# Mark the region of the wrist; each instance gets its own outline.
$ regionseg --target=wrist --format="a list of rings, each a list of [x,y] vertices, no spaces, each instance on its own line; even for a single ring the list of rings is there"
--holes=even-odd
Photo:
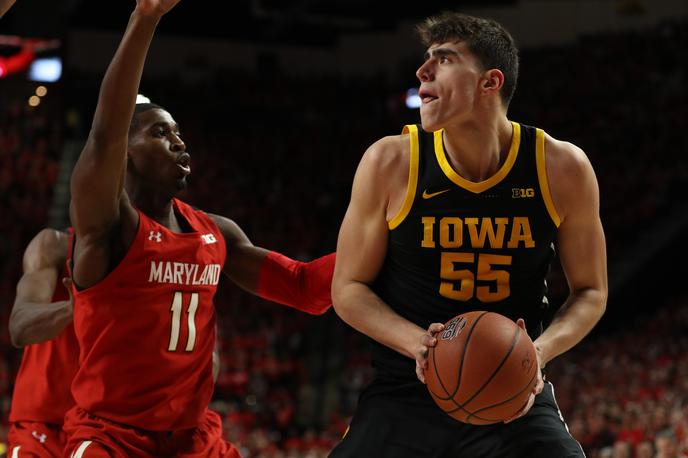
[[[156,10],[148,10],[142,9],[137,6],[134,10],[131,15],[131,20],[133,20],[153,25],[157,25],[161,18],[163,13]]]
[[[421,347],[422,347],[422,340],[423,336],[426,332],[424,329],[419,327],[414,324],[411,324],[412,328],[403,331],[404,340],[403,343],[403,349],[406,354],[411,358],[415,359],[417,357]]]

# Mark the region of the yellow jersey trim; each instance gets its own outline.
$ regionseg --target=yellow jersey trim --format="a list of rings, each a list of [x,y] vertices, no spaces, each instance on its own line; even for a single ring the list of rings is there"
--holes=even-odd
[[[545,154],[545,135],[544,131],[540,129],[536,129],[536,163],[538,179],[543,199],[549,215],[557,228],[561,225],[561,221],[553,202],[550,191],[549,186],[546,169]]]
[[[460,176],[452,167],[447,158],[443,145],[443,129],[438,131],[434,132],[434,142],[436,158],[445,175],[455,184],[473,193],[480,193],[496,185],[504,179],[512,168],[516,160],[519,151],[521,134],[520,124],[512,121],[513,130],[511,146],[506,159],[501,168],[492,176],[486,180],[479,182],[472,182]]]
[[[409,172],[407,189],[404,201],[400,210],[388,223],[389,230],[393,230],[402,223],[410,211],[414,200],[417,187],[418,175],[419,151],[419,146],[418,129],[416,125],[405,125],[401,135],[409,133],[410,149]]]

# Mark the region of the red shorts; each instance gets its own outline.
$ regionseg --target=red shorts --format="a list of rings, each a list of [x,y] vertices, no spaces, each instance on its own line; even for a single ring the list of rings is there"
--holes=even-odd
[[[77,406],[66,413],[64,429],[67,436],[67,444],[64,454],[64,458],[141,458],[164,457],[195,458],[242,458],[234,446],[223,439],[221,418],[216,412],[208,411],[199,425],[195,428],[170,432],[143,430],[90,415]]]
[[[62,456],[63,451],[66,441],[66,436],[62,430],[62,425],[34,422],[13,422],[10,427],[8,438],[9,445],[7,458],[22,458],[26,457],[37,458],[58,458]]]

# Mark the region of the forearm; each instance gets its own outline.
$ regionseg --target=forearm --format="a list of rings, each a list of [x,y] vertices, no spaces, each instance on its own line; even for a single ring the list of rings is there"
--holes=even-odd
[[[140,14],[136,9],[131,16],[123,38],[104,77],[101,85],[98,103],[94,117],[92,132],[96,140],[109,141],[122,141],[126,139],[135,104],[136,97],[147,54],[159,17]]]
[[[61,301],[52,303],[15,303],[10,319],[9,328],[12,344],[17,347],[46,342],[58,336],[66,326],[72,322],[73,316],[72,307],[69,301]]]
[[[334,253],[317,259],[308,263],[299,262],[275,252],[268,252],[261,265],[256,292],[260,297],[290,306],[312,314],[321,314],[328,310],[332,304],[331,295],[331,287],[335,258]]]
[[[586,289],[570,295],[553,320],[549,327],[534,342],[540,352],[543,366],[548,362],[567,351],[580,342],[593,328],[601,318],[606,308],[606,296],[603,292],[593,289]]]
[[[421,341],[421,336],[426,333],[424,329],[400,316],[395,312],[370,289],[368,285],[357,282],[350,282],[333,290],[334,308],[341,319],[360,332],[410,358],[415,358],[415,352]]]

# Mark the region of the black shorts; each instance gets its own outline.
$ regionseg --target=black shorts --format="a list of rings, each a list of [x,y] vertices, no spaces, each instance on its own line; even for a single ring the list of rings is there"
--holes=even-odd
[[[542,393],[536,397],[535,403],[527,415],[508,424],[477,426],[460,423],[441,411],[433,402],[425,386],[419,383],[410,383],[406,385],[382,381],[378,379],[362,392],[357,410],[346,434],[329,456],[333,458],[584,458],[585,454],[580,445],[570,434],[556,403],[551,383],[546,382]]]

